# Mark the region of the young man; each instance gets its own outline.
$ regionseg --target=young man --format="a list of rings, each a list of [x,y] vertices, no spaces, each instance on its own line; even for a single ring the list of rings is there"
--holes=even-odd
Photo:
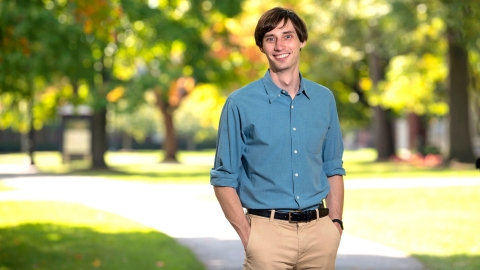
[[[291,9],[273,8],[261,16],[255,31],[256,44],[268,59],[269,68],[264,77],[232,93],[227,100],[222,112],[214,167],[211,171],[211,182],[218,200],[226,217],[238,234],[245,249],[244,269],[266,270],[271,269],[334,269],[336,256],[343,228],[342,218],[344,189],[343,178],[345,171],[342,167],[343,144],[335,102],[332,92],[324,87],[302,77],[299,72],[300,50],[305,46],[308,36],[305,24]],[[246,216],[242,208],[248,209]],[[323,203],[324,198],[329,209]]]

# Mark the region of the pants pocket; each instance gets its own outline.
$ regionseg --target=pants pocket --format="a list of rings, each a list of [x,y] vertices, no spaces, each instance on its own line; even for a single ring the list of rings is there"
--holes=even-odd
[[[249,248],[250,247],[251,247],[253,237],[254,227],[254,219],[252,219],[250,215],[247,214],[246,216],[248,221],[250,225],[250,233],[248,238],[247,245],[245,248],[245,251],[248,252]]]
[[[340,238],[341,238],[341,236],[340,232],[339,232],[337,227],[333,221],[331,221],[328,217],[328,222],[331,223],[331,224],[335,230],[336,234],[337,233],[336,235]]]

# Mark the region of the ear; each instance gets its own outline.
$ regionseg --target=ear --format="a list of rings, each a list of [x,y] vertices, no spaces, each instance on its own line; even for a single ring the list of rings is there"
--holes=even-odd
[[[306,41],[302,42],[301,42],[300,46],[300,50],[306,45]]]

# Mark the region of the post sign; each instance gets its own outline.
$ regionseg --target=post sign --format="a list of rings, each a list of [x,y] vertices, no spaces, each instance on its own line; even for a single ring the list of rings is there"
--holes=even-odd
[[[62,136],[62,154],[64,163],[68,162],[72,160],[87,160],[91,159],[92,153],[92,134],[91,117],[85,116],[63,116],[62,123],[63,129]]]

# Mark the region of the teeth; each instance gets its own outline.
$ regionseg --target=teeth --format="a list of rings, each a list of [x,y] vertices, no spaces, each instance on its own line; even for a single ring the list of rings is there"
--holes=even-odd
[[[284,58],[288,56],[290,54],[283,54],[281,55],[275,57],[277,58]]]

